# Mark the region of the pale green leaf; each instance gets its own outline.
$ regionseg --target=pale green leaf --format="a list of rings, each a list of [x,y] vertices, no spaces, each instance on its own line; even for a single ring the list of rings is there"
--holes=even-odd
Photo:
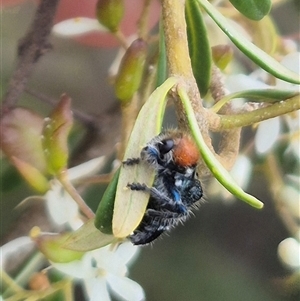
[[[139,225],[145,212],[149,197],[149,194],[131,190],[126,187],[128,183],[137,182],[152,186],[154,178],[154,171],[151,171],[148,166],[141,164],[131,166],[123,166],[121,169],[117,188],[113,219],[113,232],[115,236],[121,238],[126,237],[131,234],[134,229]],[[141,149],[155,136],[160,132],[166,103],[166,96],[168,92],[178,81],[174,78],[169,78],[159,87],[153,92],[142,108],[138,116],[133,130],[131,134],[125,154],[124,159],[133,158],[139,158]]]
[[[89,221],[85,223],[82,227],[77,230],[69,235],[68,239],[64,242],[63,247],[66,249],[77,251],[85,252],[100,248],[118,240],[112,235],[108,235],[101,232],[95,227],[94,223],[94,219],[90,219]]]

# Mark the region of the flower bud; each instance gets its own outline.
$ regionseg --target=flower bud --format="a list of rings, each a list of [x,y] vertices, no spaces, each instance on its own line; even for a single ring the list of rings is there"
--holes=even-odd
[[[107,28],[112,32],[114,32],[118,31],[119,25],[123,17],[124,13],[124,1],[122,0],[98,0],[96,7],[96,16],[99,22]]]
[[[138,89],[140,85],[143,73],[143,70],[146,58],[147,50],[147,43],[141,39],[137,39],[130,45],[121,61],[115,83],[115,91],[116,95],[121,101],[125,102],[130,100],[134,94]]]
[[[228,45],[219,45],[212,47],[212,55],[214,63],[222,70],[224,70],[232,59],[233,55],[233,48]]]
[[[71,108],[71,99],[65,94],[61,96],[60,101],[56,107],[49,117],[45,119],[43,131],[42,144],[45,156],[47,162],[48,172],[55,175],[62,171],[67,165],[68,158],[69,154],[68,149],[68,136],[73,124],[73,120]]]

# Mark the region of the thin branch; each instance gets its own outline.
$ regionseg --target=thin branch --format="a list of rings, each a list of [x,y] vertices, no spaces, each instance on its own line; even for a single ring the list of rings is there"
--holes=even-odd
[[[148,23],[150,11],[151,0],[144,0],[143,9],[140,17],[138,21],[138,35],[139,37],[145,39],[143,40],[147,40],[148,30]]]
[[[211,130],[215,131],[226,130],[241,127],[247,126],[272,118],[292,112],[300,109],[300,100],[299,95],[291,98],[285,101],[275,103],[272,105],[249,112],[244,113],[240,114],[230,115],[218,115],[219,120],[214,120],[218,122],[211,125]]]
[[[35,64],[43,54],[45,54],[51,47],[49,41],[49,37],[53,23],[53,21],[59,0],[41,0],[36,12],[34,19],[30,27],[28,32],[23,39],[20,40],[18,48],[18,61],[17,66],[10,80],[6,94],[3,99],[3,102],[1,110],[1,116],[7,111],[14,107],[24,90]]]
[[[62,171],[58,177],[58,179],[64,188],[78,205],[82,213],[89,219],[93,218],[95,215],[94,213],[88,206],[82,198],[74,187],[69,180],[67,175],[67,171]]]
[[[162,14],[163,26],[165,37],[166,51],[169,71],[169,75],[172,76],[181,78],[181,84],[185,87],[192,105],[199,127],[201,130],[203,137],[211,151],[215,153],[208,132],[207,110],[204,109],[198,88],[193,74],[189,52],[188,45],[188,41],[186,28],[185,11],[185,0],[162,0]],[[188,129],[187,117],[182,104],[179,98],[175,96],[174,99],[179,126],[184,129]]]

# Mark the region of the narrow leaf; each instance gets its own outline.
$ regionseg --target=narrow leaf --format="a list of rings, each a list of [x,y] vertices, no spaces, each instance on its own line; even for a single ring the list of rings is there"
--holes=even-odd
[[[63,246],[64,242],[68,239],[70,233],[65,233],[63,234],[42,234],[36,237],[32,237],[39,249],[46,257],[48,259],[54,262],[61,263],[65,263],[80,259],[84,254],[83,252],[75,250],[68,249]]]
[[[12,162],[17,169],[30,186],[40,193],[44,193],[50,188],[48,180],[38,169],[33,166],[18,158],[13,156],[11,159]]]
[[[268,14],[270,10],[272,5],[270,0],[229,0],[236,9],[241,13],[248,18],[256,21],[261,19]]]
[[[74,232],[70,233],[67,240],[64,242],[63,247],[66,249],[77,251],[85,252],[100,248],[109,244],[117,240],[113,235],[108,235],[101,232],[95,227],[94,223],[94,219],[91,219],[87,222],[80,228]]]
[[[63,95],[61,98],[59,103],[52,113],[48,119],[46,117],[43,132],[43,138],[42,142],[45,155],[48,167],[49,173],[53,174],[57,174],[63,169],[67,166],[68,156],[68,136],[71,129],[73,123],[73,119],[71,109],[71,99],[67,95]]]
[[[286,68],[273,58],[249,41],[232,26],[230,24],[224,16],[217,10],[206,0],[198,0],[200,4],[221,29],[241,51],[262,68],[274,76],[281,79],[291,83],[300,84],[300,76],[294,72]]]
[[[252,206],[259,209],[263,208],[263,203],[253,196],[243,191],[236,183],[229,173],[215,157],[209,149],[205,142],[199,129],[195,115],[188,96],[185,90],[181,87],[178,87],[178,93],[184,106],[192,133],[203,159],[210,170],[217,180],[230,192],[238,198]]]
[[[235,98],[246,98],[251,99],[252,102],[262,102],[273,103],[281,101],[292,97],[300,93],[298,93],[294,91],[287,90],[267,89],[262,89],[258,90],[246,90],[237,92],[230,94],[223,98],[218,102],[211,108],[212,111],[217,112],[227,103],[231,100]]]
[[[157,87],[161,85],[167,78],[167,59],[166,54],[165,39],[164,32],[162,24],[162,22],[160,22],[159,33],[159,54],[157,72],[157,76],[156,85]]]
[[[199,5],[197,0],[187,0],[186,2],[185,11],[187,26],[188,43],[190,56],[192,64],[192,70],[198,86],[201,96],[204,97],[208,90],[210,84],[212,59],[211,50],[207,34],[206,27],[203,20]]]
[[[141,221],[145,211],[149,197],[149,194],[131,190],[126,187],[128,183],[137,182],[152,186],[154,178],[154,173],[145,164],[140,164],[133,166],[125,166],[121,167],[115,202],[113,220],[113,232],[115,236],[121,238],[126,237],[138,226]],[[138,116],[129,140],[128,146],[125,153],[124,160],[131,158],[136,158],[140,157],[140,151],[149,141],[161,131],[162,121],[166,103],[166,96],[168,92],[178,81],[174,78],[169,78],[159,87],[153,92],[142,108]]]
[[[114,206],[115,199],[117,186],[120,172],[120,167],[115,174],[113,178],[110,183],[106,189],[97,209],[95,217],[95,227],[101,231],[103,233],[108,234],[112,234],[112,222]]]

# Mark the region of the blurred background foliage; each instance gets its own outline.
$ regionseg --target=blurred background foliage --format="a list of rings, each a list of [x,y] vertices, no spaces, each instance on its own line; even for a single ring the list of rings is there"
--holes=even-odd
[[[265,209],[258,211],[240,202],[225,203],[207,196],[206,201],[191,219],[184,226],[180,226],[168,237],[157,240],[153,246],[144,247],[137,262],[131,269],[130,274],[145,290],[148,301],[168,300],[177,301],[187,300],[192,301],[240,301],[293,301],[300,300],[299,288],[288,286],[285,281],[291,273],[278,260],[277,251],[278,244],[289,235],[277,214],[271,196],[266,188],[267,184],[260,170],[254,170],[249,191],[265,202]],[[71,166],[81,161],[108,153],[119,139],[119,111],[117,102],[114,97],[113,88],[108,84],[107,72],[117,53],[117,48],[102,48],[88,47],[75,41],[52,37],[54,49],[41,59],[37,65],[28,85],[32,90],[41,91],[50,98],[57,99],[65,91],[73,100],[72,107],[102,120],[99,127],[100,135],[95,135],[99,142],[99,148],[95,147],[82,159],[79,154],[87,129],[77,121],[72,133],[70,146],[73,151]],[[23,181],[14,168],[2,156],[1,161],[1,240],[2,244],[19,235],[26,235],[32,226],[38,224],[43,229],[47,230],[47,223],[43,208],[36,204],[30,208],[14,209],[22,200],[33,193]],[[25,33],[33,17],[36,5],[29,0],[15,6],[5,7],[1,13],[1,54],[2,58],[1,75],[1,94],[5,93],[7,83],[15,66],[17,42]],[[271,12],[281,33],[285,36],[299,31],[299,1],[289,1]],[[26,93],[22,96],[20,104],[47,116],[53,107]],[[96,208],[106,185],[95,184],[85,192],[84,198],[92,208]],[[244,131],[242,145],[246,145],[249,139],[253,139],[254,132],[249,128]],[[286,165],[288,173],[290,167]]]

